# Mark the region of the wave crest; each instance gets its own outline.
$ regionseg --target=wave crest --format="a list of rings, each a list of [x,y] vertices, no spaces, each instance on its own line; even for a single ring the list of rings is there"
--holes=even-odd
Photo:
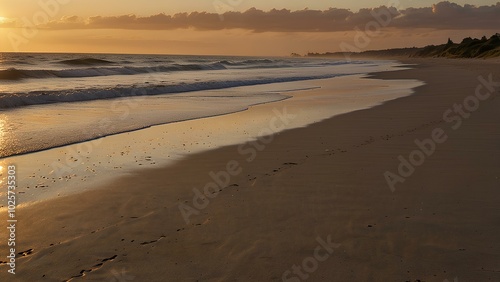
[[[11,93],[0,95],[0,108],[15,108],[24,106],[55,103],[70,102],[79,102],[114,98],[125,97],[130,97],[148,95],[156,95],[181,93],[195,91],[222,89],[235,87],[294,81],[328,78],[342,76],[338,74],[331,74],[329,75],[299,76],[276,78],[267,78],[244,80],[220,81],[212,81],[188,83],[184,83],[169,85],[153,85],[141,87],[136,86],[124,87],[117,87],[109,89],[96,88],[86,89],[79,89],[55,91],[37,91],[26,93],[19,93],[15,94]]]
[[[109,61],[100,59],[92,58],[81,58],[77,59],[65,60],[58,62],[60,63],[68,65],[83,65],[87,66],[92,65],[105,65],[114,64],[114,62]]]
[[[66,78],[89,77],[103,76],[120,75],[132,75],[148,73],[166,72],[187,71],[210,70],[214,70],[227,69],[222,63],[214,63],[212,64],[185,64],[187,65],[175,64],[166,66],[146,67],[112,67],[90,68],[76,69],[54,70],[32,70],[11,68],[6,70],[0,70],[0,80],[38,79],[45,78]]]

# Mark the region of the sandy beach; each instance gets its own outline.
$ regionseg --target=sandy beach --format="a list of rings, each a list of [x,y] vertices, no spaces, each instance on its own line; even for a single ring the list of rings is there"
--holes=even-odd
[[[370,108],[347,113],[301,128],[291,129],[244,144],[227,146],[184,157],[172,165],[141,170],[86,192],[53,199],[18,209],[17,242],[19,251],[15,276],[8,275],[6,262],[0,265],[0,281],[342,281],[500,281],[500,223],[498,201],[500,194],[500,112],[498,60],[404,59],[413,69],[373,74],[369,79],[414,80],[423,81],[425,85],[417,87],[414,94]],[[279,102],[251,107],[248,111],[216,117],[229,123],[245,122],[242,117],[279,107]],[[282,111],[269,125],[271,129],[287,118]],[[292,95],[312,95],[309,89]],[[328,91],[329,87],[324,80],[320,91]]]

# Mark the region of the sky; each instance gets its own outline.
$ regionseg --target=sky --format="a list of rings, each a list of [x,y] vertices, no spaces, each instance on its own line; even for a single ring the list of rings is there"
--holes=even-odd
[[[0,52],[65,52],[88,53],[122,53],[252,55],[285,56],[293,52],[303,54],[309,52],[359,51],[388,48],[421,46],[444,43],[448,37],[458,41],[465,37],[475,37],[488,36],[500,31],[500,0],[484,0],[443,2],[424,0],[359,0],[319,0],[315,1],[283,0],[174,0],[165,1],[147,0],[139,1],[105,0],[0,0]]]

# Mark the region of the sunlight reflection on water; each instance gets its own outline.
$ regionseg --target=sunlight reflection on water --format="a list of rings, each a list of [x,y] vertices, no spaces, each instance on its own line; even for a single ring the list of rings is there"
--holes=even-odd
[[[2,115],[0,115],[0,153],[3,153],[5,149],[6,143],[5,137],[6,131],[6,117]],[[1,173],[1,169],[0,171]]]

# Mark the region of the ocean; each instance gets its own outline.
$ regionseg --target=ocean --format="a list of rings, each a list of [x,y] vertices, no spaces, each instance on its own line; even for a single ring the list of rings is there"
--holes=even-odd
[[[274,83],[311,80],[366,73],[380,69],[391,62],[357,61],[350,62],[330,59],[234,57],[218,56],[139,55],[93,54],[0,53],[0,158],[39,151],[157,125],[218,115],[245,110],[252,105],[277,101],[287,98],[285,89],[244,90],[241,86],[260,85],[270,85]]]

